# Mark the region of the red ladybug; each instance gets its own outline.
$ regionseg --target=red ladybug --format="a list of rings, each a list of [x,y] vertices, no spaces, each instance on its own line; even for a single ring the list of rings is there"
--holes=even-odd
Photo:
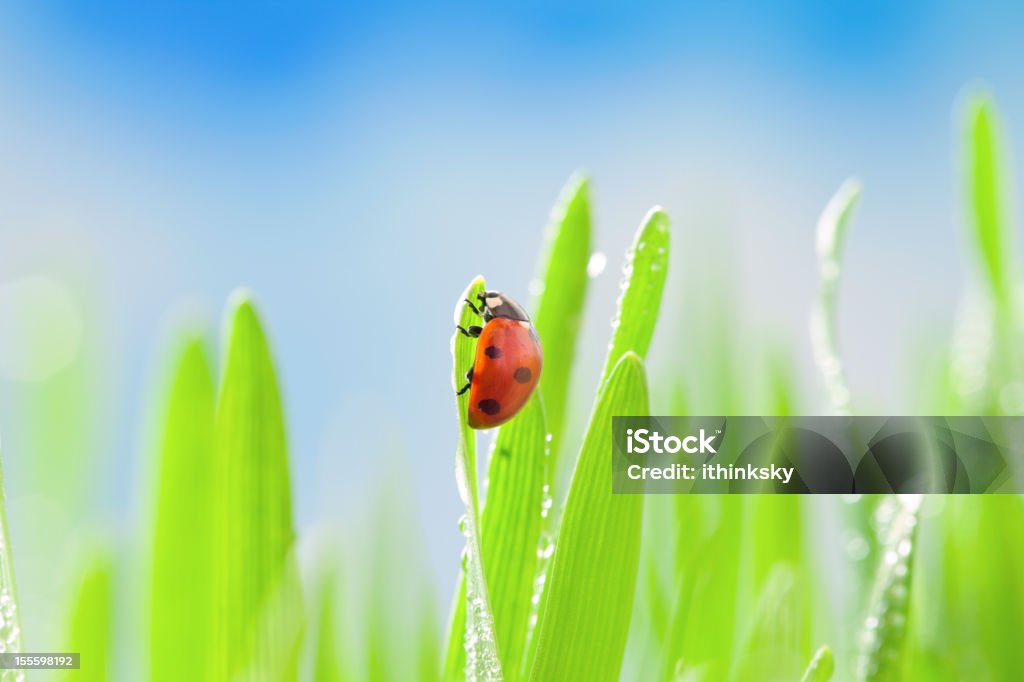
[[[468,424],[475,429],[489,429],[510,420],[527,402],[538,382],[542,365],[542,351],[538,335],[525,310],[508,296],[496,291],[485,291],[478,294],[478,304],[465,300],[471,309],[483,318],[484,326],[456,327],[462,334],[478,339],[473,365],[466,374],[468,382],[457,394],[461,395],[469,389]]]

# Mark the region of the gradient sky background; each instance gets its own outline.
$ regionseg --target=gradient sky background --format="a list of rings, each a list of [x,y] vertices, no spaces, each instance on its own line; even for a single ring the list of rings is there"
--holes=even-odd
[[[525,3],[514,7],[405,4],[149,3],[20,2],[0,7],[0,352],[0,420],[16,563],[26,611],[41,629],[61,599],[52,589],[82,535],[127,536],[139,529],[150,503],[145,452],[147,425],[170,338],[196,316],[215,337],[224,300],[238,284],[254,289],[271,334],[286,401],[298,525],[351,524],[393,461],[404,462],[443,601],[454,583],[459,546],[448,345],[454,299],[474,274],[524,300],[549,209],[570,172],[585,167],[594,179],[596,247],[608,255],[609,268],[592,285],[577,377],[577,421],[589,407],[616,295],[619,263],[637,224],[650,205],[662,203],[674,219],[675,260],[651,365],[656,396],[670,389],[657,375],[692,361],[683,311],[688,301],[712,299],[728,281],[751,354],[770,343],[786,347],[806,380],[805,410],[822,411],[809,356],[805,321],[814,290],[813,230],[818,213],[842,179],[853,174],[864,180],[864,200],[851,230],[842,299],[842,342],[860,404],[882,411],[908,409],[908,361],[920,339],[945,340],[967,274],[956,160],[956,104],[965,86],[979,80],[994,91],[1009,132],[1024,136],[1024,44],[1019,34],[1024,8],[1016,3],[777,3],[758,9],[731,2],[691,4]],[[70,497],[32,472],[38,446],[27,424],[38,394],[67,368],[84,368],[68,410],[86,422],[70,456],[89,463]],[[40,531],[55,539],[56,549],[31,536]],[[26,309],[38,325],[25,332]]]

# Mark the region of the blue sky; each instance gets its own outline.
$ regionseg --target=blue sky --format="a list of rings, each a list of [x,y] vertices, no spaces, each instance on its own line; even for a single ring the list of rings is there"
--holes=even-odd
[[[97,369],[89,378],[98,424],[83,447],[102,464],[84,484],[84,509],[62,509],[65,531],[110,526],[127,533],[144,498],[142,457],[147,411],[166,344],[183,318],[198,315],[215,334],[223,301],[238,284],[254,289],[270,329],[285,390],[299,525],[348,517],[393,455],[406,462],[437,575],[450,584],[459,545],[447,352],[452,304],[475,273],[524,300],[547,213],[569,173],[584,167],[593,175],[597,248],[608,254],[609,270],[593,283],[576,384],[582,395],[592,388],[605,345],[621,257],[641,216],[658,202],[675,218],[676,255],[664,322],[652,355],[668,363],[688,350],[682,308],[710,296],[717,283],[692,275],[703,267],[731,282],[752,348],[782,340],[805,374],[809,406],[817,403],[806,338],[806,316],[814,285],[812,226],[827,198],[847,175],[860,175],[866,190],[849,245],[842,332],[855,389],[880,410],[905,407],[907,360],[914,338],[945,333],[967,272],[957,187],[955,106],[965,86],[979,80],[995,92],[1019,160],[1024,114],[1022,8],[1012,3],[778,3],[756,9],[740,3],[669,4],[553,3],[423,6],[417,3],[309,4],[5,3],[0,20],[0,284],[42,274],[65,283],[84,316],[81,361]],[[32,452],[31,435],[17,427],[31,384],[4,379],[0,393],[9,496],[32,497],[29,466],[17,453]]]

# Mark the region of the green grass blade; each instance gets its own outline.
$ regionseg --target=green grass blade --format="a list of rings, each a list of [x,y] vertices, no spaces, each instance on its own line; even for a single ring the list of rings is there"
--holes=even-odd
[[[588,283],[587,267],[591,248],[591,223],[588,178],[579,175],[571,178],[564,189],[554,210],[545,234],[543,252],[535,283],[542,290],[534,296],[533,319],[543,344],[544,368],[540,381],[549,432],[553,434],[551,449],[555,458],[562,435],[570,376]]]
[[[885,531],[881,558],[860,640],[862,648],[857,663],[857,679],[863,682],[885,682],[903,679],[905,642],[907,635],[907,618],[910,611],[910,587],[916,537],[915,533],[922,495],[900,495],[886,501],[896,507]]]
[[[358,563],[366,577],[361,590],[367,597],[363,614],[354,624],[366,633],[366,661],[362,678],[372,682],[404,682],[408,680],[428,681],[438,676],[438,638],[433,588],[421,570],[410,572],[410,567],[424,566],[426,562],[425,549],[419,542],[418,519],[410,503],[413,497],[402,468],[393,465],[393,472],[383,476],[387,484],[378,494],[373,507],[373,514],[367,525],[369,552],[358,552]],[[430,651],[429,671],[423,668],[426,649]]]
[[[552,463],[547,471],[539,466],[544,452],[556,457],[557,437],[561,435],[570,373],[587,291],[587,264],[590,257],[590,220],[589,179],[574,175],[567,183],[549,221],[535,287],[539,287],[534,306],[534,320],[544,345],[545,366],[539,391],[545,395],[543,409],[538,396],[517,419],[500,429],[494,451],[515,454],[515,466],[507,466],[509,461],[493,458],[488,469],[487,507],[498,511],[481,510],[484,564],[497,567],[486,570],[506,675],[514,675],[522,661],[529,614],[523,617],[533,587],[524,585],[529,560],[542,532],[539,514],[541,498],[549,494]],[[465,577],[462,573],[451,618],[451,628],[444,666],[445,677],[451,679],[464,668],[464,651],[461,640],[465,625]],[[553,439],[548,443],[538,439],[538,417]],[[504,557],[514,557],[518,570],[499,569]],[[530,567],[530,581],[536,579]],[[538,506],[530,507],[536,497]]]
[[[737,619],[740,602],[737,587],[740,583],[741,547],[737,540],[745,526],[742,506],[738,496],[712,496],[684,495],[677,498],[677,523],[680,530],[676,542],[675,563],[679,581],[669,633],[669,645],[665,655],[663,679],[670,679],[681,660],[686,666],[704,665],[711,679],[725,679],[739,626]],[[706,538],[700,532],[702,517],[706,518]]]
[[[330,571],[326,574],[321,591],[315,646],[313,666],[313,682],[342,682],[346,679],[343,673],[338,653],[339,641],[336,628],[335,604],[337,597],[337,586],[334,572]]]
[[[841,268],[841,255],[847,229],[861,192],[860,183],[853,178],[843,183],[829,202],[820,217],[817,229],[817,253],[819,272],[819,287],[816,305],[812,313],[811,326],[811,337],[815,360],[823,379],[830,403],[836,414],[849,414],[851,410],[851,394],[838,346],[837,329],[838,287]]]
[[[447,641],[442,662],[442,679],[448,682],[453,682],[464,679],[466,661],[464,648],[466,628],[466,605],[465,560],[459,574],[458,582],[449,615]]]
[[[951,496],[943,498],[940,529],[944,537],[940,553],[921,555],[914,588],[929,598],[915,600],[914,625],[918,639],[926,643],[931,651],[941,654],[940,664],[945,679],[958,680],[973,678],[1000,680],[1017,678],[1024,667],[1024,647],[1020,646],[1019,623],[1024,603],[1024,538],[1017,530],[1024,525],[1024,499],[1019,495],[986,495],[982,496]]]
[[[459,657],[452,652],[459,637],[459,620],[465,623],[462,645],[466,653],[464,668],[466,680],[503,680],[502,670],[494,635],[494,622],[482,559],[482,553],[479,533],[480,521],[480,510],[477,480],[476,435],[467,423],[468,392],[456,397],[457,418],[459,425],[459,440],[456,453],[456,481],[460,496],[466,509],[461,525],[467,540],[464,569],[466,576],[464,605],[454,607],[444,674],[449,679],[457,679],[461,677],[457,669]],[[460,388],[473,361],[476,340],[456,332],[452,336],[453,370],[453,389]],[[465,328],[480,321],[462,299],[475,300],[477,294],[485,288],[483,277],[477,277],[469,285],[456,306],[455,323]]]
[[[978,524],[971,530],[977,549],[961,559],[964,564],[970,561],[969,556],[985,557],[985,561],[976,561],[971,569],[977,573],[973,588],[964,588],[959,594],[979,593],[969,608],[980,621],[979,639],[984,657],[992,669],[992,679],[1011,679],[1019,675],[1024,665],[1024,649],[1020,645],[1019,632],[1016,628],[1024,609],[1024,538],[1019,531],[1024,525],[1024,499],[1019,495],[987,495],[980,498],[971,496],[962,500],[974,503]]]
[[[631,616],[639,559],[643,497],[611,493],[611,417],[648,414],[647,386],[642,361],[635,353],[627,353],[612,371],[594,409],[569,490],[550,575],[545,604],[538,627],[537,647],[530,678],[537,682],[552,680],[587,680],[593,682],[618,679]]]
[[[531,616],[536,617],[532,601],[536,583],[550,550],[545,551],[541,546],[548,527],[548,511],[550,507],[550,467],[544,404],[538,392],[513,422],[499,430],[491,457],[488,494],[481,522],[481,539],[485,570],[493,609],[497,638],[507,679],[514,679],[522,665]]]
[[[994,103],[989,95],[976,95],[970,99],[967,108],[967,126],[965,150],[966,184],[972,240],[978,252],[992,296],[1004,312],[1012,301],[1014,282],[1011,257],[1014,252],[1013,238],[1002,205],[1002,179],[1000,164],[1000,143],[998,133],[998,119]]]
[[[828,682],[832,678],[834,671],[834,662],[832,652],[828,646],[822,646],[817,651],[808,666],[804,674],[801,679],[801,682]]]
[[[270,348],[252,301],[245,293],[236,294],[229,309],[227,348],[215,422],[215,511],[213,519],[217,554],[214,564],[216,608],[214,679],[225,680],[243,672],[255,680],[296,680],[299,636],[294,625],[300,621],[301,599],[295,599],[297,575],[292,554],[294,538],[284,419]]]
[[[12,553],[7,519],[6,500],[2,467],[0,465],[0,645],[5,652],[16,653],[22,652],[22,638]]]
[[[541,500],[550,497],[550,478],[555,464],[546,461],[545,454],[555,457],[557,438],[561,435],[571,368],[588,282],[587,269],[590,247],[589,181],[583,176],[573,176],[563,191],[547,227],[537,280],[533,319],[543,342],[545,365],[538,394],[515,420],[500,429],[493,452],[508,456],[491,458],[488,473],[489,487],[486,506],[481,511],[481,539],[487,578],[506,677],[514,679],[523,661],[528,627],[532,616],[531,600],[538,567],[534,556],[547,523],[541,515]],[[445,668],[451,678],[464,666],[460,634],[465,628],[464,600],[465,576],[461,575]]]
[[[437,665],[437,654],[440,648],[441,636],[436,611],[436,595],[431,591],[426,607],[421,611],[419,622],[417,660],[418,682],[437,682],[441,679]]]
[[[754,679],[795,679],[801,672],[811,648],[806,643],[808,626],[805,603],[806,591],[791,564],[778,561],[760,589],[731,678],[739,682]]]
[[[191,339],[183,345],[171,378],[160,443],[157,506],[154,534],[150,624],[150,680],[173,682],[184,679],[202,680],[209,669],[213,623],[213,585],[211,568],[214,560],[213,534],[210,523],[216,491],[213,487],[214,466],[214,383],[211,367],[201,340]]]
[[[88,561],[72,606],[68,646],[66,651],[81,653],[80,669],[67,671],[65,677],[70,682],[106,682],[111,679],[112,591],[114,566],[113,557],[102,551]]]
[[[670,236],[668,215],[658,206],[648,212],[641,224],[630,249],[627,253],[617,312],[613,322],[613,334],[602,375],[601,385],[624,354],[631,351],[643,359],[648,351],[653,335],[668,270]]]

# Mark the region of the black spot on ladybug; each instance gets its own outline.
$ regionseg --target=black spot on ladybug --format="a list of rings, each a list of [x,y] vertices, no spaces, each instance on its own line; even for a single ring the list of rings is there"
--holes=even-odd
[[[500,404],[495,399],[486,399],[479,401],[478,408],[485,414],[492,416],[500,412]]]
[[[532,371],[527,367],[519,367],[514,371],[513,376],[516,382],[522,384],[528,383],[532,377]]]
[[[484,350],[485,355],[490,358],[495,359],[501,358],[503,354],[501,349],[499,347],[491,345],[492,346],[487,346]]]

